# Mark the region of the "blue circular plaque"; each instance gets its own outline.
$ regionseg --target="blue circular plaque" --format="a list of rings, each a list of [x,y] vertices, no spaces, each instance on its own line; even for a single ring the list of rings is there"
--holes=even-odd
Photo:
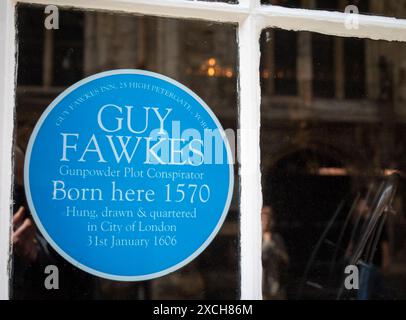
[[[28,203],[36,224],[50,245],[69,262],[87,272],[105,278],[124,281],[135,281],[156,278],[177,270],[191,261],[207,247],[219,230],[229,209],[233,190],[233,163],[230,147],[220,123],[207,105],[193,92],[174,80],[159,74],[138,70],[113,70],[88,77],[67,89],[53,101],[40,118],[31,136],[25,161],[25,187]]]

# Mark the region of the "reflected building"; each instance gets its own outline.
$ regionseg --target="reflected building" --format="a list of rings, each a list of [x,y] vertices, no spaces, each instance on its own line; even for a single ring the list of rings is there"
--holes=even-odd
[[[297,32],[274,29],[266,29],[261,36],[261,86],[262,90],[261,113],[261,123],[262,181],[265,203],[271,203],[278,217],[280,231],[284,237],[292,259],[290,273],[291,278],[289,297],[295,298],[305,268],[315,244],[343,199],[361,188],[369,185],[377,179],[394,170],[404,171],[406,167],[406,140],[404,135],[406,127],[406,47],[404,43],[338,37],[307,32]],[[385,272],[386,280],[396,296],[404,296],[406,284],[403,280],[406,273],[406,240],[403,236],[406,224],[402,208],[405,200],[405,181],[402,177],[396,200],[398,215],[390,216],[387,224],[392,262],[391,267]],[[376,14],[406,17],[406,1],[358,1],[362,12],[372,12]],[[354,1],[302,1],[302,7],[331,10],[342,8]],[[329,263],[327,253],[318,261],[321,270]],[[283,5],[287,3],[295,6],[294,1],[273,1]],[[312,293],[307,298],[323,297]]]

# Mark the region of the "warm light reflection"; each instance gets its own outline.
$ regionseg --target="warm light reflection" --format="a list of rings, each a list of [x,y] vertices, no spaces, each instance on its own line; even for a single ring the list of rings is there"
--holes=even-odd
[[[344,168],[324,167],[322,167],[317,170],[318,175],[323,176],[345,176],[349,175],[348,169]],[[392,169],[384,169],[382,173],[383,173],[384,176],[389,176],[393,174],[401,174],[398,170]]]
[[[326,167],[322,168],[319,168],[318,170],[318,174],[321,176],[344,176],[348,175],[348,171],[344,168],[339,168]]]
[[[395,174],[401,174],[398,170],[392,169],[386,169],[385,168],[384,173],[385,176],[389,176]]]
[[[186,70],[187,74],[196,75],[202,75],[210,77],[220,77],[231,78],[235,77],[234,69],[233,68],[229,66],[225,66],[221,65],[217,59],[213,57],[210,58],[205,60],[199,65],[199,67],[193,70],[188,68]]]

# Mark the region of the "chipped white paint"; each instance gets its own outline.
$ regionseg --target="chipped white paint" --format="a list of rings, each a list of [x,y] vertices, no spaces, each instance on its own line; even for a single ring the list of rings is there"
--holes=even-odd
[[[359,22],[359,29],[347,29],[345,24],[348,14],[341,12],[337,12],[317,10],[294,9],[277,6],[266,6],[259,8],[255,8],[253,13],[257,16],[261,28],[270,27],[276,27],[284,29],[298,31],[302,30],[322,33],[325,34],[349,37],[369,38],[377,40],[402,41],[406,41],[406,20],[386,17],[358,14]]]
[[[14,83],[15,49],[14,42],[15,38],[14,17],[14,7],[10,1],[0,1],[0,300],[8,299],[9,267],[10,232],[11,224],[11,213],[10,209],[11,203],[12,167],[12,145],[13,129]]]
[[[241,299],[262,299],[262,273],[261,250],[262,233],[261,228],[261,218],[260,214],[262,203],[259,141],[260,127],[260,85],[259,68],[260,64],[259,45],[260,30],[256,25],[255,17],[250,16],[239,26],[239,59],[240,75],[239,79],[240,101],[240,163],[241,193],[240,218],[241,270]]]
[[[240,124],[242,134],[240,138],[241,216],[241,299],[260,299],[262,294],[261,237],[260,209],[262,204],[259,139],[260,121],[260,97],[259,64],[260,57],[259,36],[262,29],[268,27],[275,27],[297,31],[301,30],[348,37],[360,37],[394,41],[406,41],[406,20],[364,15],[359,15],[359,29],[345,29],[345,21],[347,17],[346,13],[286,8],[275,6],[260,6],[260,0],[240,0],[238,5],[199,1],[173,0],[21,0],[17,2],[41,4],[53,4],[93,10],[117,11],[148,15],[189,19],[201,19],[211,21],[238,23],[239,27],[238,34],[239,48]],[[14,5],[18,0],[0,0],[0,151],[0,245],[0,299],[8,299],[8,270],[10,229],[11,156],[13,126],[15,49],[14,42]]]
[[[178,0],[57,0],[19,0],[18,2],[42,4],[55,4],[56,1],[60,6],[70,6],[78,8],[97,10],[119,11],[123,12],[141,14],[156,16],[181,18],[190,19],[199,19],[222,22],[240,22],[246,17],[249,11],[247,5],[234,5],[226,3],[198,1]]]

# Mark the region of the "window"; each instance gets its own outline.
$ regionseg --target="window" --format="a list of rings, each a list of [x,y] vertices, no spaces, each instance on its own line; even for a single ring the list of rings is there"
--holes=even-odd
[[[61,28],[54,33],[34,24],[23,26],[21,31],[38,29],[53,36],[49,43],[43,42],[40,51],[24,39],[19,41],[19,61],[24,61],[36,50],[45,54],[39,69],[40,79],[50,78],[49,82],[39,80],[31,82],[28,88],[23,81],[17,81],[16,111],[15,166],[15,178],[19,173],[23,162],[17,159],[27,150],[28,139],[45,107],[65,88],[86,76],[105,70],[133,68],[144,69],[166,74],[185,83],[207,101],[225,126],[235,131],[237,127],[236,66],[236,31],[234,25],[144,16],[67,9],[61,8]],[[233,204],[222,232],[204,253],[182,270],[161,278],[138,283],[124,284],[89,275],[59,259],[58,254],[48,247],[49,254],[43,259],[57,266],[61,273],[61,289],[51,295],[39,285],[43,272],[38,272],[45,267],[35,260],[25,258],[15,246],[12,269],[12,299],[65,298],[120,299],[220,299],[237,299],[239,295],[238,248],[239,211],[237,203],[239,186],[237,177]],[[28,15],[31,21],[42,21],[44,7],[21,4],[16,7],[17,21],[23,20]],[[15,179],[13,212],[26,205],[25,196],[21,183]],[[178,37],[177,32],[184,29],[191,30],[182,38]],[[50,62],[46,60],[46,50],[50,51],[54,57]],[[20,77],[28,76],[31,71],[29,67],[21,72]]]
[[[47,1],[37,0],[6,1],[0,2],[0,96],[2,100],[0,111],[0,149],[4,151],[0,159],[0,298],[13,298],[13,276],[9,273],[11,228],[12,223],[13,171],[19,165],[13,159],[13,145],[20,144],[22,149],[42,108],[66,87],[86,75],[113,68],[140,68],[164,73],[186,84],[209,102],[225,128],[240,129],[237,140],[239,153],[235,173],[240,185],[234,193],[233,210],[228,216],[227,224],[210,247],[193,263],[173,274],[138,290],[134,297],[151,297],[148,292],[152,286],[157,298],[167,286],[183,291],[169,290],[169,298],[192,298],[197,296],[187,284],[181,284],[182,278],[194,278],[196,270],[201,273],[201,284],[208,289],[206,297],[261,299],[263,295],[262,249],[261,212],[263,205],[272,205],[287,254],[295,268],[289,270],[292,280],[284,290],[285,297],[294,298],[300,295],[311,299],[323,297],[316,289],[328,274],[326,265],[328,250],[323,245],[300,293],[292,289],[299,284],[313,246],[346,191],[361,188],[365,181],[351,178],[365,168],[375,184],[368,189],[374,192],[384,176],[380,173],[403,169],[402,115],[404,103],[405,71],[403,59],[406,38],[405,1],[384,1],[385,5],[354,1],[347,4],[358,4],[360,11],[369,15],[350,16],[343,11],[348,1],[263,1],[255,0],[221,1],[107,0],[102,2],[69,0],[59,0],[62,27],[59,31],[49,32],[43,28],[43,8]],[[392,256],[401,251],[403,241],[401,216],[388,221],[387,237]],[[72,272],[72,292],[79,292],[78,297],[100,298],[103,290],[82,291],[79,287],[83,274]],[[94,279],[93,284],[108,291],[121,287],[108,282],[101,283]],[[310,223],[304,214],[319,209]],[[335,220],[333,233],[337,231],[344,218]],[[135,47],[132,41],[120,43],[126,37],[144,45]],[[319,194],[316,201],[311,201],[313,186]],[[399,275],[387,274],[392,282],[396,283]],[[358,150],[360,154],[356,163],[351,162]],[[402,198],[396,197],[397,205],[401,206]],[[228,257],[225,264],[221,258],[224,253]],[[273,148],[276,142],[282,145],[280,149]],[[348,18],[355,23],[348,28]],[[400,292],[403,288],[392,286]],[[303,248],[297,245],[302,240]],[[121,45],[123,50],[115,51]]]
[[[368,239],[362,255],[358,260],[375,269],[377,277],[368,284],[372,285],[378,282],[383,286],[366,292],[361,289],[356,293],[343,287],[344,267],[350,263],[354,247],[358,245],[363,231],[362,223],[373,211],[375,201],[381,197],[379,189],[389,180],[388,176],[392,171],[402,172],[404,164],[403,150],[405,143],[402,132],[405,101],[403,95],[403,82],[395,79],[404,72],[404,60],[396,58],[398,52],[403,52],[406,48],[404,43],[337,37],[306,32],[304,39],[313,39],[313,51],[307,50],[310,41],[299,42],[298,52],[308,53],[307,64],[312,71],[312,88],[306,85],[311,78],[297,77],[300,86],[305,90],[303,95],[280,100],[264,89],[267,84],[262,83],[261,131],[262,181],[264,205],[263,219],[268,222],[273,241],[273,247],[269,247],[271,242],[264,237],[263,271],[267,281],[263,296],[270,299],[360,299],[402,299],[406,283],[402,280],[406,269],[402,262],[404,258],[403,254],[405,218],[403,212],[403,195],[404,179],[401,173],[397,183],[398,189],[393,205],[396,209],[396,215],[383,215],[387,222],[379,222],[379,231]],[[282,42],[280,51],[288,52],[289,42]],[[261,59],[268,59],[263,50]],[[271,286],[278,282],[277,290]]]

